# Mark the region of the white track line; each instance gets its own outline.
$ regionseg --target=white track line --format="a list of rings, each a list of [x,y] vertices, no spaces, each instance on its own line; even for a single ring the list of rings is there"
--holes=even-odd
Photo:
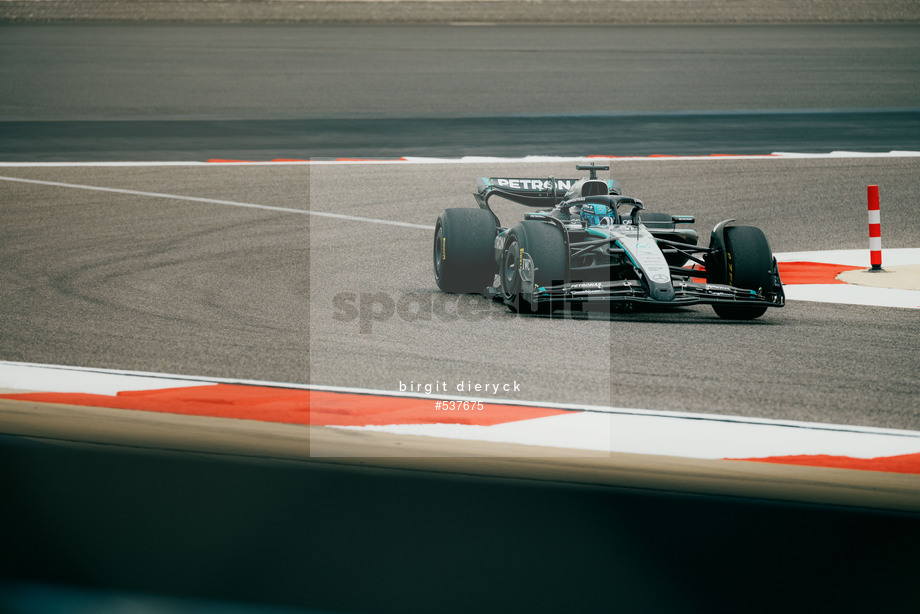
[[[433,230],[434,226],[387,220],[354,216],[310,210],[304,210],[233,201],[142,191],[49,181],[0,176],[0,181],[6,181],[73,189],[77,189],[155,198],[167,199],[254,209],[278,212],[299,214],[370,223]]]
[[[787,301],[796,301],[843,304],[850,305],[907,309],[920,309],[920,291],[862,286],[851,284],[803,284],[783,286]]]

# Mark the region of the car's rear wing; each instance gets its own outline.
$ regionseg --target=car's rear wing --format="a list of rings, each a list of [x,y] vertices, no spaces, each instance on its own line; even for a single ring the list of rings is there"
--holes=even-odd
[[[489,198],[496,195],[526,206],[535,207],[552,207],[562,201],[567,191],[573,187],[581,179],[525,178],[512,178],[484,177],[477,180],[478,191],[475,198],[482,208],[488,208],[488,202]],[[616,190],[618,194],[619,184],[612,180],[606,180],[608,192]]]

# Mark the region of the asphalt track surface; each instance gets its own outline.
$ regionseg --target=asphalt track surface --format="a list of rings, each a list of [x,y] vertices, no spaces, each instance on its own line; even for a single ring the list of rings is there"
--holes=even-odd
[[[367,388],[397,391],[401,385],[446,383],[453,393],[461,382],[518,384],[520,390],[498,398],[715,413],[881,427],[917,429],[917,314],[907,310],[796,302],[744,324],[721,321],[709,307],[630,314],[591,313],[574,319],[521,318],[484,298],[439,294],[430,267],[431,225],[444,207],[471,206],[476,176],[571,176],[572,163],[558,164],[273,166],[4,168],[6,177],[291,208],[290,212],[0,180],[8,221],[2,229],[5,330],[0,348],[6,360]],[[917,159],[790,160],[618,161],[613,171],[627,193],[642,197],[650,210],[695,214],[705,242],[712,225],[728,217],[764,229],[776,252],[860,247],[865,244],[864,191],[869,182],[884,186],[886,247],[908,247],[920,228],[911,206],[917,199]],[[325,217],[320,212],[421,225],[417,228]],[[521,208],[511,204],[495,208],[506,224],[522,218]]]
[[[482,299],[465,298],[464,312],[435,290],[429,257],[431,230],[297,213],[309,210],[429,226],[445,206],[471,206],[475,178],[482,175],[572,175],[571,163],[520,165],[193,166],[1,168],[0,174],[34,183],[0,180],[0,359],[397,390],[399,382],[518,381],[521,398],[917,429],[918,322],[915,311],[795,302],[746,324],[720,322],[708,308],[557,319],[516,317]],[[71,587],[89,591],[95,610],[111,591],[185,599],[214,599],[229,609],[249,604],[367,612],[632,610],[653,611],[913,611],[917,514],[761,497],[693,493],[679,485],[614,487],[561,479],[377,466],[366,458],[344,465],[280,458],[236,438],[220,453],[205,448],[213,430],[199,424],[200,445],[124,442],[139,427],[127,418],[96,423],[122,440],[5,434],[1,451],[2,525],[16,528],[0,559],[0,577]],[[716,111],[850,109],[881,119],[879,108],[917,108],[915,28],[641,29],[603,40],[658,36],[622,66],[635,95],[584,99],[579,107],[535,84],[547,71],[559,92],[589,74],[571,41],[554,49],[563,62],[532,55],[543,37],[505,65],[483,51],[478,66],[458,48],[438,57],[431,48],[466,29],[410,29],[395,39],[408,49],[386,51],[383,30],[332,29],[341,53],[280,58],[278,41],[306,30],[112,27],[2,28],[4,159],[176,159],[285,157],[275,138],[220,142],[208,138],[134,144],[140,122],[185,122],[190,134],[210,121],[304,121],[352,113],[376,119],[507,114],[565,113]],[[885,247],[916,247],[917,160],[909,158],[821,160],[616,161],[612,175],[652,210],[696,214],[701,232],[728,216],[764,229],[775,252],[865,247],[865,185],[881,185]],[[915,149],[910,122],[901,125],[902,140],[877,139],[871,121],[862,137],[843,138],[845,149]],[[726,45],[695,62],[684,43],[645,67],[637,58],[707,35]],[[44,145],[58,124],[42,124],[30,134],[24,121],[79,121],[72,151]],[[75,184],[287,208],[287,212],[129,193],[79,189]],[[395,306],[389,317],[360,318],[361,294]],[[430,321],[397,311],[405,296],[432,301]],[[444,72],[477,80],[492,65],[491,82],[471,89]],[[112,119],[128,122],[96,143],[90,134]],[[357,295],[358,318],[335,306],[347,292]],[[478,34],[498,48],[515,46],[485,27]],[[790,133],[782,149],[810,149]],[[680,140],[694,152],[712,153],[707,144]],[[521,209],[502,206],[498,214],[510,222]],[[312,70],[313,88],[290,76]],[[305,146],[298,155],[323,155],[329,151]],[[374,153],[379,143],[342,153]],[[518,86],[510,108],[505,83]]]

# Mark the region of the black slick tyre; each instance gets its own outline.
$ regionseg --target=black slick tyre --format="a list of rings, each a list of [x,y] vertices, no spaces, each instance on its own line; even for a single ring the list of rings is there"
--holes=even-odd
[[[536,287],[555,285],[564,283],[568,255],[562,231],[553,225],[537,221],[523,221],[512,228],[506,239],[499,268],[502,297],[506,305],[514,312],[548,314],[564,305],[560,302],[543,302],[532,305],[521,293],[522,280],[519,273],[523,252],[529,254],[534,264],[534,281]]]
[[[771,270],[773,265],[773,256],[765,235],[759,228],[747,226],[730,226],[725,229],[726,265],[726,277],[723,282],[733,286],[762,292],[772,286]],[[747,305],[715,304],[713,307],[718,316],[725,319],[744,320],[756,319],[765,313],[768,307],[760,304]]]
[[[495,220],[491,212],[483,209],[457,209],[445,209],[438,218],[435,228],[433,250],[433,261],[435,277],[438,286],[442,291],[452,293],[480,293],[493,282],[496,266],[493,256],[494,242],[496,234]]]

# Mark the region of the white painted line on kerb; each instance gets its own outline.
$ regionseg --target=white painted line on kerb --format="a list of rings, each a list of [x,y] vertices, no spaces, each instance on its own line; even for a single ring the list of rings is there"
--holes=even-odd
[[[480,402],[490,404],[560,409],[572,412],[680,420],[687,422],[721,423],[779,427],[812,431],[824,431],[904,437],[920,442],[920,431],[879,427],[844,425],[730,415],[620,407],[514,399],[498,397],[474,397],[368,388],[203,376],[105,368],[5,361],[0,360],[0,388],[17,389],[41,392],[82,392],[94,394],[116,394],[120,391],[225,384],[403,398]],[[82,382],[72,389],[57,385],[55,380],[64,379],[69,386],[83,378]],[[118,378],[125,378],[122,387],[114,384]]]
[[[16,363],[0,361],[0,388],[32,392],[75,393],[117,396],[119,392],[155,390],[213,385],[213,383],[179,378],[172,378],[164,375],[153,377],[148,374],[133,374],[102,370],[87,370],[75,368],[44,366],[26,363]]]
[[[299,214],[370,223],[433,230],[434,226],[340,214],[310,210],[305,210],[233,201],[151,192],[68,183],[0,176],[0,181],[6,181],[73,189],[77,189],[102,192],[203,203],[279,212]]]

